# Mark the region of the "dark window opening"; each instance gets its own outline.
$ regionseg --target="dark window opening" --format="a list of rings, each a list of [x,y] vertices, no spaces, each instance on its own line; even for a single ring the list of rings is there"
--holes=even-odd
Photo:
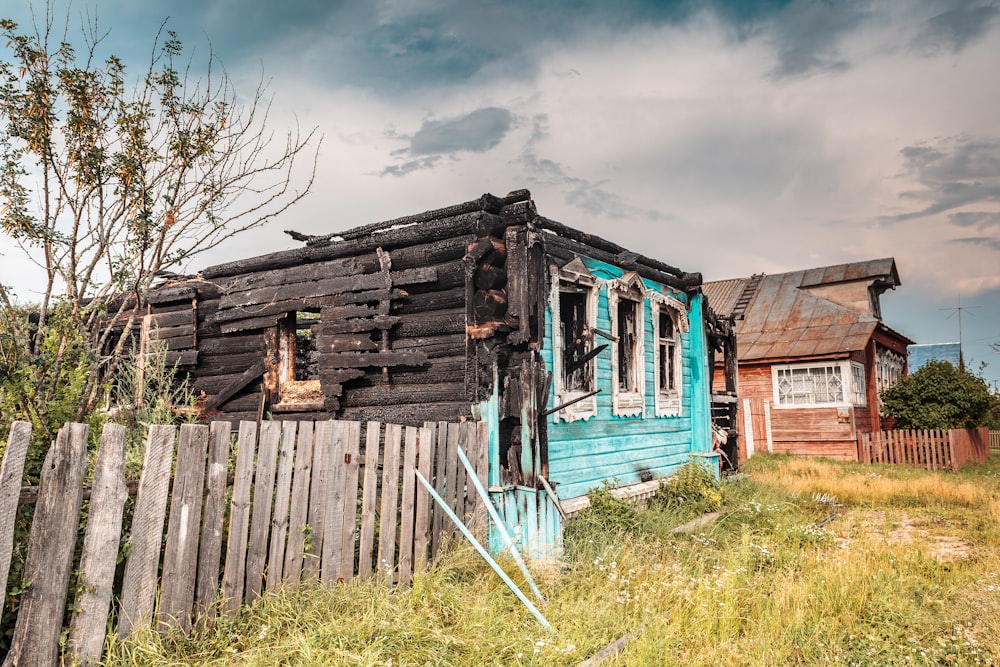
[[[659,391],[663,394],[672,394],[677,390],[676,381],[676,331],[673,319],[668,313],[660,312],[658,319],[658,328],[657,333],[659,352]]]
[[[294,356],[291,370],[295,381],[314,380],[319,380],[319,369],[317,341],[318,326],[320,322],[320,312],[306,311],[299,311],[294,314]]]
[[[623,392],[639,392],[639,374],[641,366],[636,358],[639,315],[640,303],[626,298],[621,298],[617,305],[618,369],[618,389]]]
[[[586,325],[587,317],[588,289],[570,285],[563,285],[560,289],[560,323],[563,341],[562,354],[562,373],[563,389],[571,391],[591,391],[593,387],[592,359],[583,361],[589,349],[589,338]]]

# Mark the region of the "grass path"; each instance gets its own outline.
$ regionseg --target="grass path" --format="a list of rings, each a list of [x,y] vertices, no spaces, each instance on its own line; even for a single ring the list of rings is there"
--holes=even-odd
[[[748,463],[745,475],[706,492],[722,499],[718,520],[685,535],[671,530],[694,517],[686,503],[663,503],[640,514],[606,497],[567,533],[567,557],[562,564],[533,568],[549,603],[542,610],[559,634],[545,632],[469,547],[458,543],[432,570],[417,577],[411,589],[393,592],[379,582],[357,582],[328,589],[306,587],[263,598],[238,619],[195,632],[192,636],[151,634],[111,648],[108,665],[576,665],[628,631],[635,637],[609,665],[1000,665],[1000,459],[995,454],[988,463],[955,474],[760,455]],[[520,582],[516,567],[510,566],[510,576]]]

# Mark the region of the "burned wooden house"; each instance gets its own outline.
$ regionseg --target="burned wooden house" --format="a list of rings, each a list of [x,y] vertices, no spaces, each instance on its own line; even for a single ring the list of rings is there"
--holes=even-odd
[[[585,505],[587,491],[612,478],[631,495],[652,494],[657,480],[698,455],[715,465],[711,408],[712,367],[716,350],[735,350],[730,329],[711,314],[701,291],[701,277],[540,216],[527,190],[500,197],[485,195],[474,201],[325,236],[294,235],[305,246],[207,268],[196,277],[162,286],[150,296],[150,313],[143,322],[146,337],[163,341],[202,397],[202,417],[238,420],[267,418],[373,420],[416,425],[427,421],[479,419],[490,426],[489,486],[494,499],[512,525],[520,524],[532,554],[545,553],[559,533],[560,514],[546,486],[563,502],[558,509],[569,514]]]

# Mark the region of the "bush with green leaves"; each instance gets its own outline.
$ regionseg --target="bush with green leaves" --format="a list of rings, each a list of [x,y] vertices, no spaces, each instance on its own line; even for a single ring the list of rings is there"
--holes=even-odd
[[[883,392],[881,396],[886,414],[896,419],[898,428],[934,429],[971,428],[984,425],[989,414],[998,404],[998,397],[991,393],[988,385],[984,379],[964,369],[960,369],[946,361],[931,361],[915,372],[901,378],[894,386]]]
[[[706,466],[696,461],[691,461],[680,468],[674,474],[661,481],[660,487],[649,503],[651,508],[661,508],[674,511],[682,510],[686,513],[695,514],[717,511],[722,507],[722,497],[719,481]]]

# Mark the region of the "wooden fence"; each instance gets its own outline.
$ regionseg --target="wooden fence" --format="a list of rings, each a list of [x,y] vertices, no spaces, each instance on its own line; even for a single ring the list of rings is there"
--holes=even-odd
[[[131,529],[122,535],[123,510],[129,495],[124,477],[125,428],[109,423],[102,433],[90,495],[86,533],[80,550],[77,543],[87,457],[88,426],[68,423],[50,448],[41,475],[25,561],[24,582],[30,582],[20,601],[13,639],[5,664],[57,664],[72,571],[79,572],[65,657],[88,665],[99,662],[109,618],[116,619],[117,634],[123,638],[141,627],[189,629],[192,624],[219,614],[233,615],[268,589],[310,578],[329,584],[375,575],[404,586],[453,533],[454,529],[415,480],[418,469],[458,514],[468,520],[481,516],[476,492],[466,493],[466,473],[455,452],[460,445],[474,464],[478,476],[485,481],[488,433],[484,422],[428,423],[422,428],[368,422],[362,444],[361,423],[344,421],[240,423],[235,443],[230,422],[180,426],[153,426],[149,428],[142,473],[136,489]],[[6,591],[23,463],[31,436],[29,424],[14,422],[0,467],[0,590]],[[115,588],[116,562],[124,538],[129,543],[120,588]]]
[[[990,448],[993,449],[1000,449],[1000,430],[992,430],[989,432]]]
[[[986,462],[990,452],[990,434],[987,428],[972,429],[930,430],[899,430],[858,433],[858,460],[864,463],[882,463],[920,466],[930,470],[947,469],[956,471],[968,462]]]

